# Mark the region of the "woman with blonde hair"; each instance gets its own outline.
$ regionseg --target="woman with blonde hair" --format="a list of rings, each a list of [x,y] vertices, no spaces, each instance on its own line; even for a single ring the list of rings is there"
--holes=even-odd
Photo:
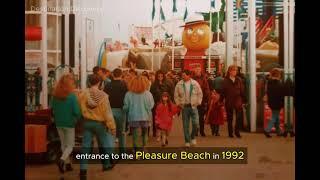
[[[133,134],[133,147],[135,150],[138,146],[138,129],[141,128],[142,130],[142,147],[145,147],[147,142],[147,130],[150,124],[150,121],[152,117],[152,109],[154,105],[154,101],[152,95],[148,90],[148,80],[143,76],[140,75],[133,78],[128,84],[128,91],[125,96],[123,110],[127,113],[129,126],[132,130]]]
[[[75,89],[75,82],[74,78],[72,74],[64,74],[60,79],[56,85],[53,91],[53,95],[50,106],[53,112],[54,119],[58,132],[60,138],[61,144],[62,155],[57,163],[60,172],[64,174],[65,167],[67,171],[71,171],[72,169],[69,157],[73,149],[75,142],[75,125],[77,120],[81,117],[81,113],[77,98],[75,94],[73,93]],[[66,162],[66,167],[65,166]]]

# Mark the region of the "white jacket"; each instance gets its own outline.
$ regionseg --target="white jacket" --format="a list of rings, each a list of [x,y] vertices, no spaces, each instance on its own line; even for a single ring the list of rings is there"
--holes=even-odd
[[[191,104],[192,108],[195,108],[200,105],[202,101],[203,95],[201,88],[198,82],[192,79],[190,79],[191,81],[191,89],[190,87],[191,95]],[[180,80],[177,84],[175,88],[174,96],[175,102],[178,106],[183,107],[185,104],[187,96],[185,92],[184,81],[182,80]]]

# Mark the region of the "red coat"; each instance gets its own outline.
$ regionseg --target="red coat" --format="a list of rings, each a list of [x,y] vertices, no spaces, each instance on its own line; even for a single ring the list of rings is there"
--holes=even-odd
[[[173,116],[179,112],[179,107],[174,104],[171,104],[171,107],[172,109],[170,113],[168,106],[164,105],[163,103],[159,103],[156,108],[156,111],[155,122],[158,128],[165,130],[170,131],[172,127],[172,124]]]
[[[208,111],[206,117],[206,123],[212,125],[223,125],[224,121],[224,112],[223,103],[219,101],[220,95],[217,93],[212,93],[211,96]]]

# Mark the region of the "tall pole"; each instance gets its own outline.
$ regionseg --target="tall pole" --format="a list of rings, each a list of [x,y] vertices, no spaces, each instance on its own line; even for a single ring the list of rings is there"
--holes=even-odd
[[[294,80],[293,72],[294,66],[294,16],[295,6],[295,2],[294,0],[290,0],[289,3],[289,61],[288,65],[289,71],[289,77],[293,82]],[[294,116],[293,111],[293,98],[291,95],[289,98],[289,119],[293,124],[293,120],[292,122]]]
[[[160,34],[162,26],[161,23],[161,12],[160,14],[161,8],[161,0],[159,0],[159,27],[158,36],[159,44],[158,59],[158,66],[160,66],[160,58],[161,44],[160,36],[161,32]]]
[[[82,11],[81,13],[80,11],[80,26],[81,36],[80,40],[81,44],[80,50],[81,50],[80,66],[81,74],[81,89],[85,89],[87,85],[86,83],[87,81],[87,74],[86,51],[86,21],[85,16]],[[83,2],[84,4],[84,1],[80,1],[80,7],[84,7]]]
[[[154,44],[152,44],[152,52],[151,63],[151,68],[152,72],[154,69],[153,65],[154,67]],[[153,18],[152,21],[152,43],[154,42],[154,27]]]
[[[256,98],[256,30],[255,32],[256,26],[255,22],[256,20],[256,13],[255,15],[256,9],[255,5],[256,1],[254,0],[250,0],[248,1],[249,21],[249,65],[250,85],[250,128],[251,132],[256,132],[256,109],[257,105]]]
[[[173,71],[174,67],[174,52],[175,48],[174,39],[174,29],[175,25],[174,27],[175,23],[174,18],[174,13],[173,11],[173,16],[172,21],[173,19],[172,26],[172,58],[171,63],[172,61],[171,65],[173,66],[171,68]]]
[[[220,10],[218,10],[217,13],[217,21],[218,19],[217,28],[217,42],[219,42],[219,38],[220,24],[220,18],[219,20],[220,16],[219,18],[220,14]],[[221,2],[220,1],[220,3],[221,3]]]
[[[47,55],[47,11],[43,11],[41,14],[41,18],[42,36],[41,44],[42,60],[42,66],[41,70],[42,74],[42,90],[41,103],[44,109],[48,108],[48,99],[47,78],[48,74],[47,65],[48,60]],[[41,5],[42,9],[46,9],[47,5],[47,0],[41,0]]]
[[[226,22],[227,23],[226,28],[227,33],[226,44],[226,64],[225,68],[233,64],[233,0],[226,0],[226,13],[227,17]]]
[[[66,11],[64,12],[65,16],[65,24],[64,28],[65,26],[64,32],[65,30],[65,37],[64,41],[65,45],[64,53],[65,57],[65,65],[69,65],[70,64],[69,55],[69,47],[68,49],[69,45],[69,17],[70,11],[68,10],[72,9],[70,7],[70,0],[66,0],[62,1],[64,2],[64,8],[66,8]]]
[[[208,44],[209,42],[208,57],[208,72],[211,73],[211,50],[212,34],[212,9],[211,2],[210,0],[210,5],[209,14],[210,18],[209,18],[210,20],[209,25],[210,23],[210,28],[209,33],[210,31],[209,36],[209,40]]]
[[[288,21],[288,0],[284,0],[283,3],[283,14],[284,32],[284,67],[284,71],[285,75],[284,80],[287,80],[289,77],[289,57],[288,48],[289,50],[288,44],[289,40],[288,33],[289,22]],[[284,104],[285,104],[284,108],[285,120],[285,124],[288,124],[289,120],[289,116],[288,112],[289,112],[288,106],[289,104],[289,100],[288,96],[285,96]]]

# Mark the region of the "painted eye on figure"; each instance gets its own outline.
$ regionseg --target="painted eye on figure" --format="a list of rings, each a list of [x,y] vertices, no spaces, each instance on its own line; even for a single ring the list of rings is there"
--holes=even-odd
[[[204,34],[204,30],[200,29],[198,29],[197,32],[199,35],[203,35]]]
[[[191,28],[190,27],[187,31],[187,34],[190,35],[193,33],[193,29]]]

